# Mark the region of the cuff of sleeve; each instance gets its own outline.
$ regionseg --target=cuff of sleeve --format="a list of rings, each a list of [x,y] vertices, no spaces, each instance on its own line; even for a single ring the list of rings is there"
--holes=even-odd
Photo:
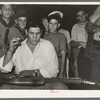
[[[12,66],[11,60],[6,66],[3,67],[4,55],[1,59],[0,57],[0,68],[1,72],[8,73],[6,72],[11,72]]]
[[[41,74],[44,78],[51,78],[51,77],[47,71],[46,68],[41,68],[39,69]]]

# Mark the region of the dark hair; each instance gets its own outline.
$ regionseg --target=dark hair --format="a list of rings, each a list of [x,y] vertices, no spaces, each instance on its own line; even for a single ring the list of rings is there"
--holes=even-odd
[[[88,13],[84,10],[78,10],[76,13],[76,17],[79,12],[84,12],[85,14]]]
[[[35,20],[33,20],[29,22],[28,22],[26,26],[26,27],[28,31],[30,27],[36,27],[34,28],[39,27],[42,32],[44,29],[44,27],[41,21],[37,20],[33,19]]]
[[[54,15],[50,15],[48,18],[49,23],[51,19],[54,19],[58,21],[58,23],[61,23],[61,17],[57,14],[52,14]]]

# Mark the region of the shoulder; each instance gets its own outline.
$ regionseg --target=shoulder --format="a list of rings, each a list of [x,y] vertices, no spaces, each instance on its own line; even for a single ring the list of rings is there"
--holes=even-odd
[[[40,39],[40,42],[45,45],[52,45],[52,43],[48,40],[44,39]]]
[[[5,30],[6,28],[1,22],[0,20],[0,28]]]
[[[17,30],[17,29],[14,24],[10,29],[11,30]]]
[[[76,24],[74,24],[72,28],[75,28],[79,26],[77,22]]]
[[[44,39],[40,39],[40,41],[41,45],[45,48],[46,46],[46,48],[50,48],[54,47],[52,43],[49,41]]]
[[[65,35],[60,32],[58,32],[58,35],[60,39],[66,38]]]
[[[19,32],[17,28],[14,26],[13,25],[10,29],[10,32],[13,32],[14,35],[16,32]]]
[[[20,33],[18,29],[13,25],[10,29],[10,30],[9,34],[16,35]]]
[[[60,29],[59,32],[64,34],[68,34],[69,35],[70,34],[68,30],[62,29]]]

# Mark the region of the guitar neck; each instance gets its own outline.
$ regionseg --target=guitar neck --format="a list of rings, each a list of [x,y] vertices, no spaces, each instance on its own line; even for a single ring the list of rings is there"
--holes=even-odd
[[[100,83],[98,82],[89,81],[84,79],[78,78],[45,78],[45,83],[54,83],[58,82],[67,83],[79,84],[83,83],[83,84],[96,85],[100,85]]]
[[[83,82],[81,78],[45,78],[45,82],[48,83],[54,83],[58,82],[67,83],[72,83],[79,84]]]

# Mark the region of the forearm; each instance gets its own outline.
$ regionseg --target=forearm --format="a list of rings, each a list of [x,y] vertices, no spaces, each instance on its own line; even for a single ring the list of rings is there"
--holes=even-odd
[[[70,45],[75,48],[76,47],[80,46],[79,42],[77,42],[73,40],[70,42]]]
[[[66,57],[66,55],[65,51],[62,51],[61,54],[62,54],[61,61],[61,68],[60,73],[64,73],[65,67],[66,61],[65,63],[66,59],[65,61]]]
[[[97,27],[100,28],[100,27],[92,23],[93,22],[88,22],[85,28],[86,30],[89,34],[93,34],[95,31]]]
[[[3,65],[3,67],[7,65],[10,61],[12,59],[13,53],[11,50],[8,50],[4,58]]]
[[[69,42],[68,45],[68,56],[67,54],[68,58],[70,58],[71,51],[71,47]]]

